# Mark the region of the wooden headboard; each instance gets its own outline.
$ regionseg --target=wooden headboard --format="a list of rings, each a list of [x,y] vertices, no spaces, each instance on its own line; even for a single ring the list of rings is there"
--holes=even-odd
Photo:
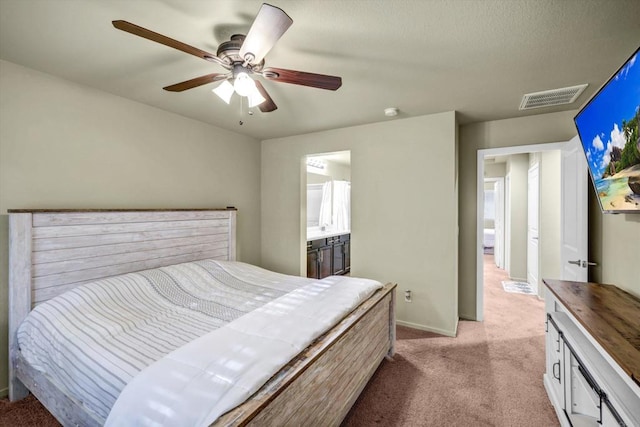
[[[81,284],[112,276],[179,263],[211,258],[223,260],[236,260],[236,208],[220,209],[127,210],[9,210],[9,339],[10,361],[17,350],[16,333],[19,325],[33,307]],[[10,369],[10,378],[13,382],[13,374]]]

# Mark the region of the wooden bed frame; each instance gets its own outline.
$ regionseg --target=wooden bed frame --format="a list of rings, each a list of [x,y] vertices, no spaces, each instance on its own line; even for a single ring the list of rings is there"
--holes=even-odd
[[[63,425],[95,426],[103,422],[85,409],[81,403],[68,396],[44,374],[31,367],[21,356],[16,339],[17,328],[33,307],[81,284],[111,276],[184,262],[210,258],[228,260],[236,260],[236,208],[220,209],[126,210],[9,210],[9,395],[11,401],[22,399],[31,391]],[[217,420],[214,426],[272,425],[339,425],[383,359],[394,355],[395,329],[395,284],[387,284],[285,366],[249,399]]]

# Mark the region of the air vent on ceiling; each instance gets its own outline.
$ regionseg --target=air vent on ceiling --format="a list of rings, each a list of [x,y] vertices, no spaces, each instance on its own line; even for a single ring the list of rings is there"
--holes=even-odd
[[[519,109],[522,110],[568,104],[574,102],[589,84],[584,84],[576,86],[538,92],[527,94],[524,95]]]

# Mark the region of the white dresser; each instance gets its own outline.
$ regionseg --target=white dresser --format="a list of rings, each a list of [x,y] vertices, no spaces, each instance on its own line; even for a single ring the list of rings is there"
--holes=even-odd
[[[629,426],[640,427],[640,300],[612,285],[550,280],[545,279],[546,291],[546,369],[544,376],[544,384],[562,426]]]

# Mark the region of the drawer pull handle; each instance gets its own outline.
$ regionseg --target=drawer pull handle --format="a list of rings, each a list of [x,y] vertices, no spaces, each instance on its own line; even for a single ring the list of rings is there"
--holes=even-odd
[[[552,373],[555,379],[557,379],[561,384],[560,371],[560,360],[552,365]],[[558,369],[558,373],[556,375],[556,365]]]

